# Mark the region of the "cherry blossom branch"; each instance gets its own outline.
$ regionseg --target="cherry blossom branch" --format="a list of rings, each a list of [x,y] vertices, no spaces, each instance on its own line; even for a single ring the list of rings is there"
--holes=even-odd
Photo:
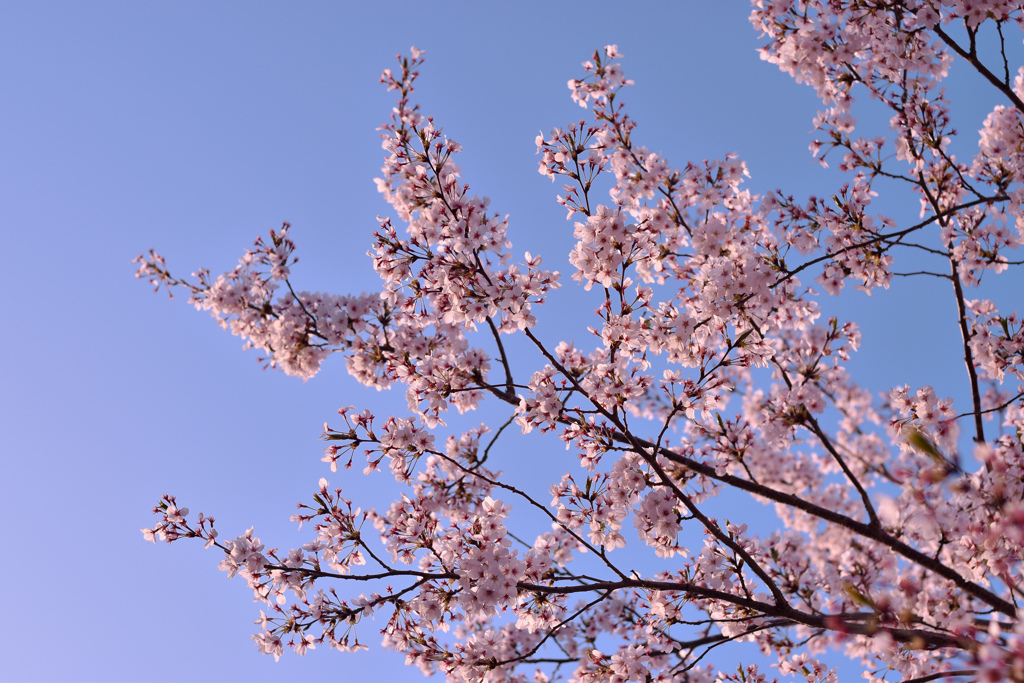
[[[814,258],[787,272],[773,284],[773,288],[791,279],[801,272],[817,264],[845,253],[881,242],[902,237],[917,231],[935,222],[949,217],[974,206],[996,202],[1008,201],[1009,197],[1005,195],[995,195],[997,196],[979,198],[942,211],[937,211],[927,218],[907,228],[889,233],[879,234],[864,240],[827,253],[819,257]]]
[[[497,346],[500,355],[500,359],[505,373],[506,387],[506,393],[510,399],[514,399],[514,388],[515,384],[513,380],[508,358],[498,330],[493,321],[491,316],[487,316],[486,321],[490,329]]]
[[[978,376],[971,346],[972,334],[968,326],[965,299],[959,273],[959,264],[951,255],[949,259],[951,270],[950,278],[953,284],[957,307],[959,327],[962,340],[964,359],[969,378],[971,391],[975,429],[974,441],[979,444],[985,442],[981,396]]]
[[[714,636],[698,640],[710,640],[709,646],[697,657],[690,662],[679,665],[673,670],[680,670],[684,672],[694,669],[698,663],[714,650],[719,647],[726,644],[768,629],[778,627],[774,624],[783,625],[792,625],[796,623],[788,619],[777,619],[772,626],[766,624],[753,627],[743,632],[729,636],[722,635]]]
[[[609,589],[593,600],[579,608],[572,614],[561,620],[557,624],[547,631],[543,638],[536,643],[530,650],[517,657],[507,659],[496,663],[496,667],[511,664],[522,661],[529,661],[529,658],[536,654],[545,643],[550,639],[554,637],[556,632],[579,617],[594,606],[607,599],[615,590]]]
[[[476,470],[467,468],[446,454],[438,451],[424,451],[451,463],[458,468],[466,475],[479,479],[492,486],[506,490],[522,498],[545,515],[555,524],[572,536],[578,543],[603,560],[607,567],[620,577],[627,576],[608,560],[606,553],[595,547],[558,519],[548,508],[537,501],[524,491],[512,485],[484,475]]]
[[[951,271],[950,277],[953,284],[957,306],[959,323],[964,352],[964,359],[969,378],[975,419],[975,443],[985,443],[984,430],[981,412],[982,407],[977,373],[970,342],[972,336],[966,320],[966,306],[959,271],[959,264],[954,257],[952,243],[946,247],[950,250],[949,260]],[[919,187],[937,215],[940,207],[938,200],[929,189],[923,175],[919,174]],[[945,227],[947,219],[943,218],[939,221],[941,226]]]
[[[995,407],[980,411],[981,415],[997,412],[1001,412],[1018,400],[1024,397],[1024,393],[1019,393]],[[967,412],[956,415],[954,419],[959,419],[963,417],[978,415],[978,413],[971,411],[972,412]]]
[[[369,581],[387,579],[402,576],[416,577],[425,581],[436,580],[454,579],[458,578],[457,574],[450,572],[434,573],[411,570],[396,569],[388,567],[387,571],[374,574],[344,574],[305,567],[290,567],[285,565],[271,564],[266,564],[265,569],[273,571],[280,571],[286,573],[295,573],[314,578],[325,578],[348,581]],[[231,551],[217,542],[216,547],[227,553]]]
[[[677,641],[680,649],[693,650],[706,645],[735,640],[765,630],[796,625],[799,623],[787,618],[774,618],[753,626],[748,629],[740,633],[733,636],[726,636],[719,633],[685,641]]]
[[[485,448],[482,456],[476,466],[478,467],[484,463],[485,463],[489,456],[491,448],[492,448],[505,429],[512,424],[517,416],[517,413],[513,413],[498,429]]]
[[[864,615],[854,615],[855,619],[849,620],[842,614],[820,615],[804,613],[790,606],[767,603],[685,582],[672,582],[644,579],[627,578],[619,581],[599,581],[580,586],[566,586],[554,587],[532,584],[520,584],[521,589],[539,593],[559,593],[563,594],[636,588],[651,590],[684,592],[704,598],[726,602],[766,616],[787,619],[805,626],[831,631],[839,631],[853,635],[873,636],[883,632],[887,633],[898,642],[918,642],[934,648],[946,648],[967,649],[975,642],[968,638],[952,636],[918,629],[891,628],[873,624],[859,623]]]
[[[708,478],[808,513],[825,521],[833,523],[879,543],[889,548],[922,567],[949,580],[967,593],[988,604],[998,611],[1009,616],[1014,616],[1017,612],[1013,605],[987,589],[968,580],[951,568],[876,528],[845,516],[832,510],[816,505],[797,496],[783,492],[728,474],[719,474],[715,468],[669,450],[662,448],[659,454],[674,462]],[[633,437],[644,447],[654,446]]]
[[[1020,112],[1024,113],[1024,102],[1013,90],[1008,82],[1004,83],[994,74],[988,68],[978,57],[974,46],[972,45],[970,51],[966,50],[944,31],[938,24],[932,29],[941,40],[975,68],[979,73],[1009,99]]]
[[[861,499],[869,518],[870,527],[880,528],[880,522],[875,509],[867,492],[860,481],[852,472],[842,456],[835,447],[816,419],[804,405],[800,418],[808,429],[817,436],[819,441],[840,467],[847,479],[856,489]],[[787,386],[792,390],[793,384],[786,370],[778,360],[773,358],[773,362]],[[754,324],[753,328],[763,338],[759,326]]]
[[[1003,22],[996,20],[996,29],[1000,39],[1000,54],[1003,60],[1003,68],[1004,74],[1003,81],[1006,85],[1010,85],[1010,77],[1009,66],[1006,49],[1006,41],[1003,32]]]
[[[842,456],[835,447],[816,419],[805,408],[804,422],[818,438],[827,451],[839,465],[847,479],[856,489],[861,499],[869,518],[869,526],[880,529],[881,524],[874,506],[869,495],[858,478],[852,472]]]
[[[718,474],[715,468],[701,464],[662,448],[660,454],[711,479],[725,483],[772,500],[786,504],[837,524],[888,547],[914,562],[948,579],[966,592],[982,600],[1005,614],[1012,616],[1017,612],[1014,606],[983,587],[969,581],[953,569],[887,534],[877,526],[862,523],[789,494],[727,474]],[[653,468],[662,469],[648,452],[658,455],[658,449],[652,444],[623,431],[614,437],[633,446],[638,454],[645,458]],[[548,361],[575,385],[582,395],[588,395],[572,376],[531,332],[528,328],[525,333],[541,351]],[[770,590],[774,585],[773,598],[776,591],[781,592],[760,566],[752,558],[748,561],[752,570],[760,576]],[[681,494],[670,477],[661,470],[658,474],[677,494]],[[750,556],[729,539],[722,541],[742,556]],[[596,408],[608,419],[617,424],[619,420],[595,403]],[[715,524],[710,531],[718,531],[717,537],[725,536]],[[696,508],[691,503],[687,505],[692,514]],[[687,504],[688,498],[683,494],[682,503]],[[781,604],[787,604],[783,595]]]
[[[905,679],[902,683],[926,683],[930,681],[946,678],[969,676],[974,676],[980,673],[976,670],[961,670],[942,672],[927,675],[910,679]]]
[[[592,398],[569,371],[551,354],[540,340],[527,328],[525,334],[556,369],[574,385],[581,395],[587,398],[603,416],[618,427],[622,436],[658,475],[661,480],[712,535],[742,558],[767,587],[778,604],[783,605],[789,604],[783,593],[768,574],[752,556],[738,543],[732,539],[700,511],[689,496],[684,493],[657,461],[658,448],[648,444],[644,448],[622,423],[620,419]]]

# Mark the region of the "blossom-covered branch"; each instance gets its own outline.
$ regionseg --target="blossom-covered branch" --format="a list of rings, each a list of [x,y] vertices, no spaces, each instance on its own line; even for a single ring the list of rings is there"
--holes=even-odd
[[[637,141],[637,126],[622,102],[627,80],[614,44],[594,53],[568,88],[591,116],[537,137],[540,174],[564,182],[559,196],[577,239],[566,263],[581,298],[596,307],[581,339],[548,339],[536,322],[560,277],[533,254],[513,256],[509,222],[469,189],[455,161],[461,149],[411,99],[424,54],[415,48],[381,79],[399,97],[391,121],[381,128],[386,159],[377,186],[406,230],[381,217],[369,255],[382,281],[379,293],[341,296],[297,290],[292,283],[295,248],[288,225],[256,243],[235,269],[213,280],[207,271],[177,279],[155,252],[139,257],[139,274],[157,286],[187,289],[190,300],[288,374],[309,378],[336,352],[359,382],[377,388],[405,385],[406,411],[383,419],[350,407],[322,434],[331,471],[387,472],[404,492],[382,508],[364,507],[324,480],[292,520],[312,527],[313,539],[287,553],[266,549],[254,531],[222,541],[210,516],[191,521],[172,495],[160,500],[147,540],[199,539],[222,552],[221,569],[245,579],[263,608],[256,644],[274,657],[326,645],[343,650],[363,648],[356,629],[376,614],[383,645],[406,653],[408,663],[457,681],[764,681],[757,663],[720,666],[730,642],[753,641],[782,674],[817,682],[838,680],[820,653],[837,650],[862,665],[869,680],[1024,680],[1024,575],[1024,330],[1018,314],[971,296],[972,289],[1022,263],[1006,256],[1024,242],[1024,66],[1012,80],[1003,32],[1023,23],[1021,6],[1001,0],[816,1],[754,0],[751,20],[767,41],[760,56],[814,89],[822,102],[811,152],[824,164],[834,158],[848,179],[827,199],[750,191],[746,166],[735,153],[678,167]],[[849,375],[848,362],[861,342],[856,323],[821,316],[820,297],[842,295],[847,283],[869,294],[888,288],[894,275],[938,277],[936,295],[954,303],[947,325],[960,333],[962,354],[938,371],[957,377],[971,405],[958,410],[930,386],[892,385],[879,401]],[[991,93],[994,107],[967,162],[941,84],[953,67],[969,69]],[[512,423],[532,439],[556,437],[564,451],[556,480],[513,484],[497,469],[509,454],[498,439]],[[515,412],[502,426],[449,433],[444,414],[473,412],[489,399]],[[890,110],[890,137],[862,131],[852,112],[865,94]],[[901,196],[921,213],[904,224],[871,208],[879,192]],[[736,500],[771,505],[778,527],[764,536],[751,528]],[[1002,63],[986,63],[977,46],[984,36],[998,36]],[[972,426],[970,443],[960,438],[961,418]],[[998,416],[998,437],[982,423]]]

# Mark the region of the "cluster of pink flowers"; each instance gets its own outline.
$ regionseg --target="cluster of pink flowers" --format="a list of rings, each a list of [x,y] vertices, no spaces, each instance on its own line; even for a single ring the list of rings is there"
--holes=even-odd
[[[591,342],[540,339],[535,326],[546,296],[560,281],[535,255],[512,256],[508,219],[489,211],[489,199],[470,194],[454,161],[461,148],[410,100],[423,56],[416,48],[381,79],[400,99],[382,135],[386,161],[376,185],[406,227],[403,234],[382,217],[370,252],[382,290],[353,297],[293,290],[294,248],[287,226],[258,241],[235,269],[215,279],[201,270],[189,281],[172,276],[159,255],[139,256],[139,275],[159,286],[187,288],[193,302],[287,373],[308,379],[334,352],[344,355],[349,373],[369,387],[405,386],[409,414],[379,421],[367,411],[340,409],[343,428],[324,427],[324,461],[335,471],[365,457],[364,474],[387,470],[404,493],[384,508],[364,508],[324,481],[292,520],[313,526],[315,539],[286,553],[266,549],[251,529],[232,541],[220,541],[210,516],[192,521],[171,495],[160,500],[149,541],[198,538],[223,552],[221,569],[243,577],[264,606],[256,645],[276,658],[288,647],[301,654],[323,644],[343,650],[365,648],[356,631],[373,614],[385,646],[407,653],[407,662],[455,681],[767,682],[757,662],[716,668],[704,656],[730,641],[754,642],[782,676],[833,683],[839,675],[822,654],[834,650],[861,664],[869,681],[1024,680],[1024,445],[1024,331],[1018,314],[968,296],[969,289],[1020,264],[1011,254],[1024,240],[1024,72],[979,52],[976,44],[1024,23],[1022,6],[1003,0],[754,0],[751,20],[768,40],[760,56],[815,89],[824,108],[813,120],[820,137],[811,150],[824,163],[833,155],[851,178],[828,199],[750,193],[746,165],[735,155],[673,167],[662,155],[634,143],[635,127],[621,100],[627,81],[613,44],[594,54],[568,88],[592,117],[537,137],[540,174],[565,182],[558,200],[574,223],[571,278],[599,302],[589,329]],[[846,364],[861,342],[856,324],[821,317],[818,294],[839,295],[847,283],[870,294],[903,275],[938,278],[956,311],[948,323],[962,334],[962,355],[942,371],[960,375],[969,406],[903,383],[878,400],[850,377]],[[498,437],[513,422],[524,432],[556,433],[568,452],[560,477],[533,490],[512,484],[494,466],[507,456]],[[940,83],[954,65],[977,72],[998,102],[984,123],[972,162],[956,159],[957,134]],[[748,497],[772,506],[780,528],[764,536],[709,510],[718,494]],[[870,212],[880,178],[906,188],[922,215],[912,226]],[[507,424],[444,435],[446,410],[474,411],[487,399],[514,410]],[[862,136],[853,111],[864,94],[890,108],[890,136]],[[531,359],[506,353],[512,334],[537,350]],[[913,273],[896,271],[907,255],[936,264]],[[347,581],[377,588],[352,598],[335,590]]]

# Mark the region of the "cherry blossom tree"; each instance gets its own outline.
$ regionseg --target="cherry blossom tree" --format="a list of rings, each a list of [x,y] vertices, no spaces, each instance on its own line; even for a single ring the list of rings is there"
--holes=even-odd
[[[537,137],[540,172],[564,185],[559,200],[576,230],[566,278],[542,266],[541,256],[513,252],[508,221],[465,185],[455,158],[462,148],[413,102],[414,84],[425,58],[416,48],[381,80],[399,99],[382,135],[386,159],[377,186],[396,214],[379,220],[370,253],[381,291],[353,296],[301,291],[292,284],[295,249],[287,224],[259,239],[230,273],[176,278],[155,251],[139,258],[139,274],[158,287],[186,290],[192,303],[260,352],[265,364],[305,380],[335,353],[362,384],[382,389],[403,385],[408,407],[385,418],[345,406],[323,428],[325,464],[393,478],[404,493],[381,508],[347,498],[355,473],[332,485],[326,478],[292,518],[311,540],[289,552],[267,549],[252,529],[229,541],[219,536],[212,516],[193,516],[169,494],[159,501],[148,540],[199,539],[222,555],[219,568],[244,580],[263,604],[256,643],[261,652],[363,649],[367,628],[421,669],[457,681],[766,681],[776,673],[810,681],[838,680],[825,655],[840,652],[861,665],[868,681],[1024,680],[1024,574],[1024,331],[1020,317],[970,295],[978,285],[1023,264],[1012,255],[1024,238],[1024,68],[1011,68],[1006,44],[1024,24],[1022,5],[1003,0],[754,0],[751,21],[766,41],[760,56],[815,90],[822,103],[811,153],[847,174],[831,198],[799,198],[780,190],[757,196],[743,186],[747,167],[735,156],[676,165],[637,141],[622,99],[627,81],[614,44],[595,52],[568,89],[589,117]],[[956,303],[948,322],[962,336],[962,366],[935,369],[959,377],[970,403],[958,407],[928,386],[899,385],[877,398],[851,378],[846,366],[860,339],[855,323],[822,317],[820,298],[886,287],[898,275],[933,278],[935,295]],[[943,79],[955,65],[981,80],[993,104],[970,158],[959,159]],[[516,427],[537,440],[547,434],[563,475],[529,489],[502,478],[498,438]],[[583,341],[542,338],[536,328],[548,293],[562,285],[580,287],[598,302]],[[716,498],[752,499],[775,511],[778,529],[764,535],[710,510]],[[509,405],[510,421],[450,434],[445,415],[475,411],[486,401]],[[920,204],[919,220],[904,225],[871,209],[877,185]],[[852,114],[858,97],[887,108],[890,131],[863,131]],[[723,655],[738,640],[754,643],[778,671]],[[514,336],[535,353],[510,354]],[[521,513],[545,520],[536,530]]]

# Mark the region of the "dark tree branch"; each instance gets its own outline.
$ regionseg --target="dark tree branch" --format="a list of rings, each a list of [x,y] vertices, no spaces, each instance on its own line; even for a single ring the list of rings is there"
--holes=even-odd
[[[1020,113],[1024,113],[1024,102],[1013,90],[1008,83],[1003,82],[979,59],[973,46],[969,51],[964,49],[937,24],[933,29],[936,35],[957,54],[972,65],[977,71],[1009,99]]]
[[[975,428],[975,443],[985,443],[981,397],[977,372],[970,343],[972,335],[968,327],[964,294],[958,271],[958,262],[950,255],[951,279],[953,284],[956,299],[959,323],[963,346],[964,359],[970,382]]]

